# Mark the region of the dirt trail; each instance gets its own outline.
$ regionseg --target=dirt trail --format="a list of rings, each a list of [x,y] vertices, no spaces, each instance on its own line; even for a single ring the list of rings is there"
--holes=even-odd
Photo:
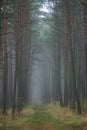
[[[0,127],[0,130],[87,130],[87,124],[85,121],[84,124],[77,125],[76,123],[73,124],[74,119],[72,117],[73,121],[72,119],[72,124],[70,125],[71,124],[66,124],[60,120],[60,116],[59,118],[55,118],[50,114],[52,113],[48,112],[47,108],[43,107],[36,107],[32,109],[30,108],[24,109],[24,110],[21,116],[15,119],[16,120],[11,120],[10,118],[10,122],[7,117],[7,121],[9,122],[6,122],[6,127],[2,128],[4,127]]]
[[[52,118],[45,110],[46,109],[41,108],[37,108],[36,107],[35,112],[32,119],[32,123],[31,124],[27,123],[26,125],[28,125],[30,129],[31,130],[58,130],[60,129],[55,129],[53,125]]]

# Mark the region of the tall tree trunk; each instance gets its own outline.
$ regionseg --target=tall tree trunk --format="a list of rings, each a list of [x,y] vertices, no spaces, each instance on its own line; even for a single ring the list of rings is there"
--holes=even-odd
[[[7,0],[3,0],[3,14],[4,18],[3,23],[3,42],[2,40],[3,44],[3,52],[2,57],[3,55],[3,62],[2,60],[3,64],[3,114],[6,114],[7,112],[6,110],[7,106],[7,51],[6,40],[7,26],[7,9],[6,11],[7,4]]]
[[[58,95],[59,101],[61,106],[63,106],[62,96],[61,83],[61,43],[58,38],[59,36],[59,31],[58,24],[59,20],[58,22],[59,18],[58,13],[58,2],[59,1],[55,0],[55,11],[56,17],[55,15],[55,20],[56,26],[55,24],[56,28],[57,39],[56,43],[57,41],[56,45],[56,49],[57,53],[56,52],[57,56],[56,54],[57,60],[56,58],[57,62],[56,60],[57,64],[56,62],[56,67],[58,67],[57,73],[56,77],[57,75],[57,81],[58,85],[57,83],[58,87],[57,85]]]

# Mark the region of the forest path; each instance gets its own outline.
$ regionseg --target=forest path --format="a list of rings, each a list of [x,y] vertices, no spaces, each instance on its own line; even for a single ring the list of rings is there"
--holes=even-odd
[[[16,117],[16,119],[12,120],[12,119],[8,117],[7,116],[5,121],[3,127],[0,127],[0,130],[87,130],[87,124],[86,122],[83,126],[80,122],[77,124],[74,122],[77,121],[73,118],[74,117],[70,118],[71,123],[69,124],[70,123],[66,124],[63,120],[62,122],[60,118],[62,117],[54,118],[52,115],[48,110],[47,107],[41,106],[36,106],[32,108],[30,108],[26,107],[23,112],[22,112],[20,117]],[[53,109],[53,113],[54,111],[56,114],[60,114],[57,112]],[[61,111],[60,112],[61,114]],[[67,121],[67,118],[66,119]]]
[[[34,108],[34,114],[30,116],[28,122],[24,123],[24,129],[22,130],[64,130],[63,124],[61,122],[61,125],[59,121],[54,119],[50,114],[50,112],[49,114],[45,107],[37,106],[39,107]],[[57,127],[56,125],[57,123]],[[59,128],[58,126],[59,124]],[[26,129],[27,128],[29,129]],[[60,129],[61,128],[63,129]]]

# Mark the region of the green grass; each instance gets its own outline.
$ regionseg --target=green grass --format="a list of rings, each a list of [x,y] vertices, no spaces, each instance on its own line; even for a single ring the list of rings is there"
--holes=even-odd
[[[35,125],[43,125],[50,122],[51,124],[54,120],[49,113],[43,112],[36,112],[35,114],[28,118],[30,119],[28,121]]]

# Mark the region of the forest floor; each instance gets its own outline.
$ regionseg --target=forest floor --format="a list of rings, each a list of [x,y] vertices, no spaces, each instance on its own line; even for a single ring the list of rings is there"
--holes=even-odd
[[[12,119],[11,114],[11,110],[8,111],[8,115],[3,117],[1,113],[0,114],[0,130],[87,130],[87,114],[85,113],[84,115],[84,112],[81,116],[76,114],[75,112],[71,112],[68,108],[62,108],[57,105],[49,104],[50,105],[42,106],[37,106],[31,105],[24,108],[20,116],[18,115],[20,114],[16,114],[16,115],[15,119]]]

